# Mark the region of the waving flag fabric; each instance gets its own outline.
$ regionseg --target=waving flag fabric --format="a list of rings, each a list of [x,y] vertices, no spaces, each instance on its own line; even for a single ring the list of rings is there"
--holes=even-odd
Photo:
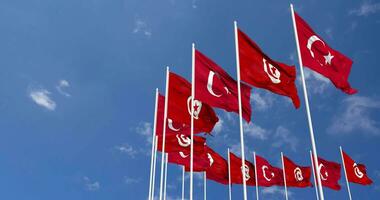
[[[177,134],[173,135],[167,135],[165,141],[165,152],[173,152],[186,151],[190,151],[191,141],[190,137],[183,134]],[[206,144],[206,140],[204,137],[194,136],[194,152],[203,152]],[[162,136],[161,136],[159,137],[158,138],[158,142],[157,149],[162,152]]]
[[[334,190],[339,190],[342,188],[339,184],[339,180],[341,177],[341,165],[338,163],[330,161],[328,161],[318,157],[318,166],[316,171],[315,169],[316,174],[319,170],[322,186],[327,187]]]
[[[246,180],[246,184],[249,185],[255,186],[255,171],[254,165],[250,162],[246,160],[245,162],[245,166],[243,168],[242,165],[242,160],[234,154],[230,152],[230,165],[231,179],[231,183],[238,184],[243,184],[243,181],[242,170],[244,170],[244,172]]]
[[[223,184],[228,184],[228,168],[227,161],[221,156],[216,152],[209,147],[207,145],[205,148],[205,152],[209,161],[209,165],[210,165],[206,171],[206,178],[217,182]]]
[[[283,173],[282,169],[273,166],[269,164],[269,162],[265,159],[261,157],[256,155],[256,161],[258,185],[261,186],[267,187],[274,186],[283,186],[284,184]]]
[[[343,160],[346,170],[347,177],[349,182],[355,183],[363,185],[369,185],[373,183],[373,181],[368,177],[365,165],[357,163],[349,156],[343,151],[342,150],[343,156]]]
[[[285,171],[286,183],[288,187],[307,187],[312,186],[312,184],[310,180],[311,174],[311,167],[303,167],[295,164],[295,163],[285,156],[283,156],[284,164]]]

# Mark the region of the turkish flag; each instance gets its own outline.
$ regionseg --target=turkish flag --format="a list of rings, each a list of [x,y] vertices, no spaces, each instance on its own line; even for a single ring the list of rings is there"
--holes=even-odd
[[[178,122],[186,124],[190,124],[191,118],[191,85],[188,81],[176,74],[170,72],[169,77],[169,87],[168,114],[168,118]],[[210,133],[215,125],[219,120],[213,109],[208,105],[196,99],[194,101],[194,128],[200,132],[205,132]]]
[[[243,169],[242,166],[242,159],[238,157],[234,154],[230,152],[230,167],[231,179],[231,183],[238,184],[243,184],[242,168],[243,170],[244,168],[244,172],[246,179],[246,185],[256,186],[255,185],[255,171],[254,165],[250,162],[246,160],[245,161],[245,165]]]
[[[248,37],[245,33],[238,29],[239,60],[240,58],[240,72],[241,80],[253,86],[266,89],[274,93],[281,95],[287,96],[291,98],[295,107],[299,109],[300,101],[297,93],[297,89],[295,84],[296,76],[296,70],[294,66],[290,66],[273,60],[264,53],[257,44]]]
[[[210,162],[209,161],[210,166],[207,168],[206,173],[206,178],[217,182],[223,184],[228,184],[228,165],[226,160],[216,152],[209,147],[207,145],[205,148],[205,152]]]
[[[302,57],[303,65],[315,71],[329,79],[330,79],[333,84],[344,92],[348,94],[354,94],[358,91],[351,87],[348,79],[351,69],[352,64],[352,60],[329,46],[320,36],[316,34],[310,26],[296,13],[295,14],[296,27],[298,35],[300,49]]]
[[[283,156],[284,164],[285,171],[286,183],[288,187],[307,187],[312,186],[312,184],[310,180],[311,174],[311,168],[309,167],[303,167],[295,164],[295,163],[285,156]]]
[[[276,185],[279,186],[283,186],[284,184],[284,180],[283,173],[282,169],[270,165],[268,161],[261,157],[256,155],[256,161],[258,185],[261,186],[268,187]]]
[[[226,72],[223,69],[210,59],[197,50],[195,50],[195,94],[196,98],[203,102],[208,104],[211,106],[220,108],[230,112],[240,113],[239,112],[238,95],[237,82]],[[245,84],[241,84],[242,110],[243,118],[249,123],[251,119],[251,109],[250,100],[251,88]]]
[[[185,167],[185,171],[190,171],[190,151],[185,150],[187,151],[172,152],[168,153],[168,162],[177,164],[182,165]],[[210,162],[205,151],[201,152],[194,152],[193,157],[194,155],[193,162],[193,171],[198,172],[204,171],[210,166]]]
[[[343,159],[346,171],[347,177],[349,182],[355,183],[363,185],[369,185],[373,183],[373,181],[369,178],[367,174],[365,165],[361,164],[358,164],[343,151],[342,150],[343,155]]]
[[[191,141],[190,137],[183,134],[176,134],[174,135],[167,135],[165,141],[165,152],[173,152],[186,151],[190,151],[191,145]],[[204,137],[194,136],[194,140],[193,138],[194,143],[193,148],[194,146],[194,152],[203,152],[206,143],[206,139]],[[162,145],[163,141],[162,140],[163,136],[159,136],[158,138],[158,142],[157,149],[162,152]]]
[[[322,184],[322,186],[327,187],[334,190],[340,190],[341,188],[341,186],[339,184],[339,180],[341,177],[341,165],[338,163],[330,161],[325,160],[321,158],[318,158],[318,165],[317,169],[319,169],[314,171],[318,172],[319,171]],[[314,164],[314,160],[313,158],[313,162]]]

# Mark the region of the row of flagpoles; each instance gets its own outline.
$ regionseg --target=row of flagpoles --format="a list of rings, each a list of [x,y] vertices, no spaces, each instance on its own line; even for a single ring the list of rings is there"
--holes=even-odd
[[[289,186],[284,161],[284,157],[281,152],[282,169],[273,167],[264,159],[254,154],[254,165],[246,160],[244,144],[243,119],[250,123],[251,115],[250,97],[251,89],[249,85],[265,89],[277,94],[289,97],[297,109],[301,105],[295,84],[296,76],[295,67],[275,61],[265,54],[255,42],[239,29],[236,21],[234,23],[237,80],[232,79],[223,69],[192,46],[192,68],[191,83],[173,72],[167,66],[166,77],[165,96],[160,95],[157,88],[152,143],[152,153],[150,170],[149,199],[154,200],[157,151],[161,151],[160,181],[159,196],[160,200],[166,199],[167,162],[183,165],[182,184],[182,199],[184,199],[184,181],[185,171],[190,171],[189,199],[193,200],[193,171],[204,172],[204,196],[206,200],[206,178],[220,183],[229,185],[229,198],[231,199],[231,183],[243,184],[243,199],[247,200],[247,184],[255,183],[256,189],[256,198],[259,199],[258,186],[262,186],[258,177],[260,170],[256,170],[257,164],[261,163],[265,181],[272,180],[276,171],[281,176],[278,183],[272,185],[285,186],[285,195]],[[352,61],[341,53],[333,49],[313,31],[309,25],[296,13],[291,5],[291,11],[304,97],[312,149],[311,154],[316,190],[316,195],[320,200],[324,200],[324,196],[322,186],[325,186],[326,174],[321,175],[321,168],[331,162],[318,158],[316,144],[314,136],[312,118],[309,105],[307,89],[303,69],[304,65],[326,77],[339,89],[348,94],[353,94],[357,91],[351,87],[348,81],[348,77],[351,69]],[[217,107],[227,111],[238,113],[239,117],[241,156],[239,160],[238,174],[231,175],[231,160],[238,158],[228,151],[228,165],[224,158],[205,145],[206,139],[193,134],[204,132],[210,133],[215,125],[219,120],[212,107]],[[355,167],[349,166],[360,179],[352,182],[363,184],[363,177],[367,178],[365,184],[372,182],[366,175],[364,165],[358,165],[354,163]],[[341,149],[342,160],[350,199],[351,195],[348,182],[347,170]],[[267,178],[264,171],[270,168],[272,178]],[[302,169],[297,176],[304,176]],[[231,181],[240,176],[240,181]],[[251,176],[248,172],[254,172]]]

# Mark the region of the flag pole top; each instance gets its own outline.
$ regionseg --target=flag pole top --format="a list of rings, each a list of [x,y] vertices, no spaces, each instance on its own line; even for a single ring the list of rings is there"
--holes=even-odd
[[[195,43],[193,41],[192,46],[194,49],[195,47]]]

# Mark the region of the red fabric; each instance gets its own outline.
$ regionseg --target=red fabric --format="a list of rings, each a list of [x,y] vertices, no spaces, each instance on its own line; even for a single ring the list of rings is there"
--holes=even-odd
[[[232,77],[213,61],[201,53],[200,51],[196,50],[195,53],[195,97],[201,101],[211,106],[220,108],[225,110],[231,112],[239,113],[238,98],[238,94],[237,83]],[[251,119],[251,109],[250,100],[251,88],[245,84],[241,84],[241,90],[243,118],[249,123]]]
[[[255,42],[250,39],[245,33],[238,29],[239,60],[240,58],[240,70],[241,80],[247,83],[256,87],[263,88],[277,94],[287,96],[292,99],[293,103],[296,108],[299,108],[300,104],[300,101],[297,93],[297,89],[295,84],[296,78],[296,70],[294,66],[290,66],[273,60],[266,55]]]
[[[346,170],[347,177],[349,182],[355,183],[363,185],[369,185],[373,183],[373,181],[368,177],[365,165],[361,164],[358,164],[344,152],[343,153],[343,157],[344,163]]]
[[[238,184],[243,184],[242,167],[242,159],[238,157],[232,153],[230,153],[230,163],[231,179],[231,183]],[[249,185],[255,186],[255,169],[253,164],[246,160],[245,163],[245,168],[246,184]]]
[[[165,152],[173,152],[186,151],[190,151],[191,141],[190,137],[183,134],[177,134],[173,135],[167,135],[165,141]],[[203,152],[205,147],[206,139],[202,137],[196,136],[194,136],[194,152]],[[162,152],[162,142],[163,144],[162,136],[158,137],[157,149]]]
[[[168,162],[177,164],[182,165],[184,166],[186,171],[190,171],[190,151],[181,151],[177,152],[174,152],[168,153]],[[194,152],[193,165],[193,171],[198,172],[205,171],[210,165],[210,161],[208,160],[206,152],[202,151],[204,152]]]
[[[315,71],[329,79],[330,79],[333,84],[344,92],[348,94],[354,94],[358,91],[352,88],[349,83],[348,79],[351,69],[352,64],[352,60],[329,46],[321,37],[317,35],[307,23],[295,12],[295,18],[300,48],[302,57],[303,65]],[[328,55],[334,56],[330,60]],[[331,62],[327,61],[331,60]]]
[[[168,118],[178,122],[186,124],[190,124],[191,116],[191,85],[188,81],[181,77],[173,73],[169,73],[169,87],[168,114]],[[215,125],[219,120],[213,109],[208,105],[197,100],[194,100],[194,128],[200,132],[205,132],[210,133]]]
[[[340,190],[341,188],[341,186],[339,184],[339,180],[341,177],[341,165],[338,163],[330,161],[325,160],[321,158],[318,158],[318,170],[314,170],[317,172],[319,171],[322,184],[322,186],[327,187],[334,190]]]
[[[205,148],[205,152],[207,156],[207,158],[211,161],[210,165],[206,171],[206,178],[217,182],[223,184],[228,184],[228,168],[227,161],[221,156],[210,148],[211,147],[206,146]]]
[[[268,161],[261,157],[256,155],[256,163],[257,171],[258,185],[261,186],[268,187],[276,185],[279,186],[283,186],[284,184],[283,172],[282,169],[270,165]]]
[[[303,167],[295,164],[295,163],[285,156],[283,157],[284,161],[284,164],[286,180],[286,183],[288,187],[307,187],[312,186],[312,184],[310,180],[311,174],[311,168],[309,167]]]

